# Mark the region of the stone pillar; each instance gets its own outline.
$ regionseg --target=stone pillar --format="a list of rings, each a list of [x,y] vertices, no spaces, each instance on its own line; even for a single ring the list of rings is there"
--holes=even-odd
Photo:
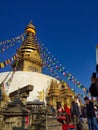
[[[7,105],[9,106],[3,111],[2,112],[3,117],[4,115],[4,120],[5,124],[3,128],[0,130],[17,130],[21,129],[24,130],[28,129],[29,125],[29,121],[30,117],[29,119],[30,115],[30,111],[22,104],[21,100],[16,99],[15,101]]]
[[[6,109],[4,110],[2,110],[2,115],[4,116],[5,124],[3,128],[1,130],[26,130],[29,128],[30,122],[30,110],[26,108],[26,100],[29,95],[29,92],[33,90],[33,86],[32,85],[29,85],[25,86],[25,87],[15,91],[10,94],[10,97],[12,100],[13,101],[8,104]]]

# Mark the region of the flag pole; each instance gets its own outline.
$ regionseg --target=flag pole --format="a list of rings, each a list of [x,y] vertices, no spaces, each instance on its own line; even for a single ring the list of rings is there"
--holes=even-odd
[[[96,64],[98,64],[98,43],[96,46]]]

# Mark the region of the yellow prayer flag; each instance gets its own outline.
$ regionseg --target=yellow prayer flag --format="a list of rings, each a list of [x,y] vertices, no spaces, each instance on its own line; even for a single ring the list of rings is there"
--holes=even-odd
[[[4,63],[2,61],[1,66],[2,69],[4,67]]]

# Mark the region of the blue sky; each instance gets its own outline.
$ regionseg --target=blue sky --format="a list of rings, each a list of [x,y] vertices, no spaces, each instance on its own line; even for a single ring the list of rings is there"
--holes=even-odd
[[[96,61],[96,46],[98,42],[98,1],[96,0],[42,0],[10,0],[1,0],[0,3],[0,41],[2,41],[13,38],[19,35],[24,32],[26,26],[32,18],[33,23],[35,26],[37,30],[37,35],[41,42],[44,43],[51,52],[70,73],[72,73],[75,77],[77,79],[85,86],[89,89],[90,81],[90,77],[92,72],[95,71]],[[14,49],[9,49],[3,53],[0,53],[0,62],[5,60],[9,58],[14,55],[16,51],[16,47],[15,45]],[[0,69],[0,72],[4,71],[8,71],[7,70],[6,66],[4,69]],[[69,84],[71,83],[68,80]],[[74,86],[73,84],[70,85]]]

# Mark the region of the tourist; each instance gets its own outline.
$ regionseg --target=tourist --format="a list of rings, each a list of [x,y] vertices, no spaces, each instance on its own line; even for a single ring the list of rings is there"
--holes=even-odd
[[[66,116],[65,115],[64,110],[60,104],[57,108],[57,121],[58,121],[63,124],[65,124],[66,120]]]
[[[79,121],[80,119],[80,112],[78,104],[74,101],[73,100],[71,107],[71,114],[72,120],[75,126]]]
[[[53,117],[57,116],[56,115],[56,111],[53,105],[51,105],[51,108],[50,106],[52,113]]]
[[[57,107],[57,112],[62,114],[64,110],[63,109],[61,106],[61,105]]]
[[[87,116],[88,122],[89,130],[98,130],[98,127],[96,119],[96,115],[95,114],[93,102],[90,101],[88,97],[85,97],[84,99],[86,103]]]
[[[84,106],[82,106],[81,109],[82,118],[86,118],[87,116],[86,107]]]
[[[71,122],[71,111],[70,107],[68,107],[65,103],[64,105],[64,112],[66,113],[67,123],[70,124]]]
[[[96,85],[97,78],[96,77],[96,73],[94,71],[91,76],[91,84],[89,90],[91,94],[92,97],[98,97],[98,93]]]

